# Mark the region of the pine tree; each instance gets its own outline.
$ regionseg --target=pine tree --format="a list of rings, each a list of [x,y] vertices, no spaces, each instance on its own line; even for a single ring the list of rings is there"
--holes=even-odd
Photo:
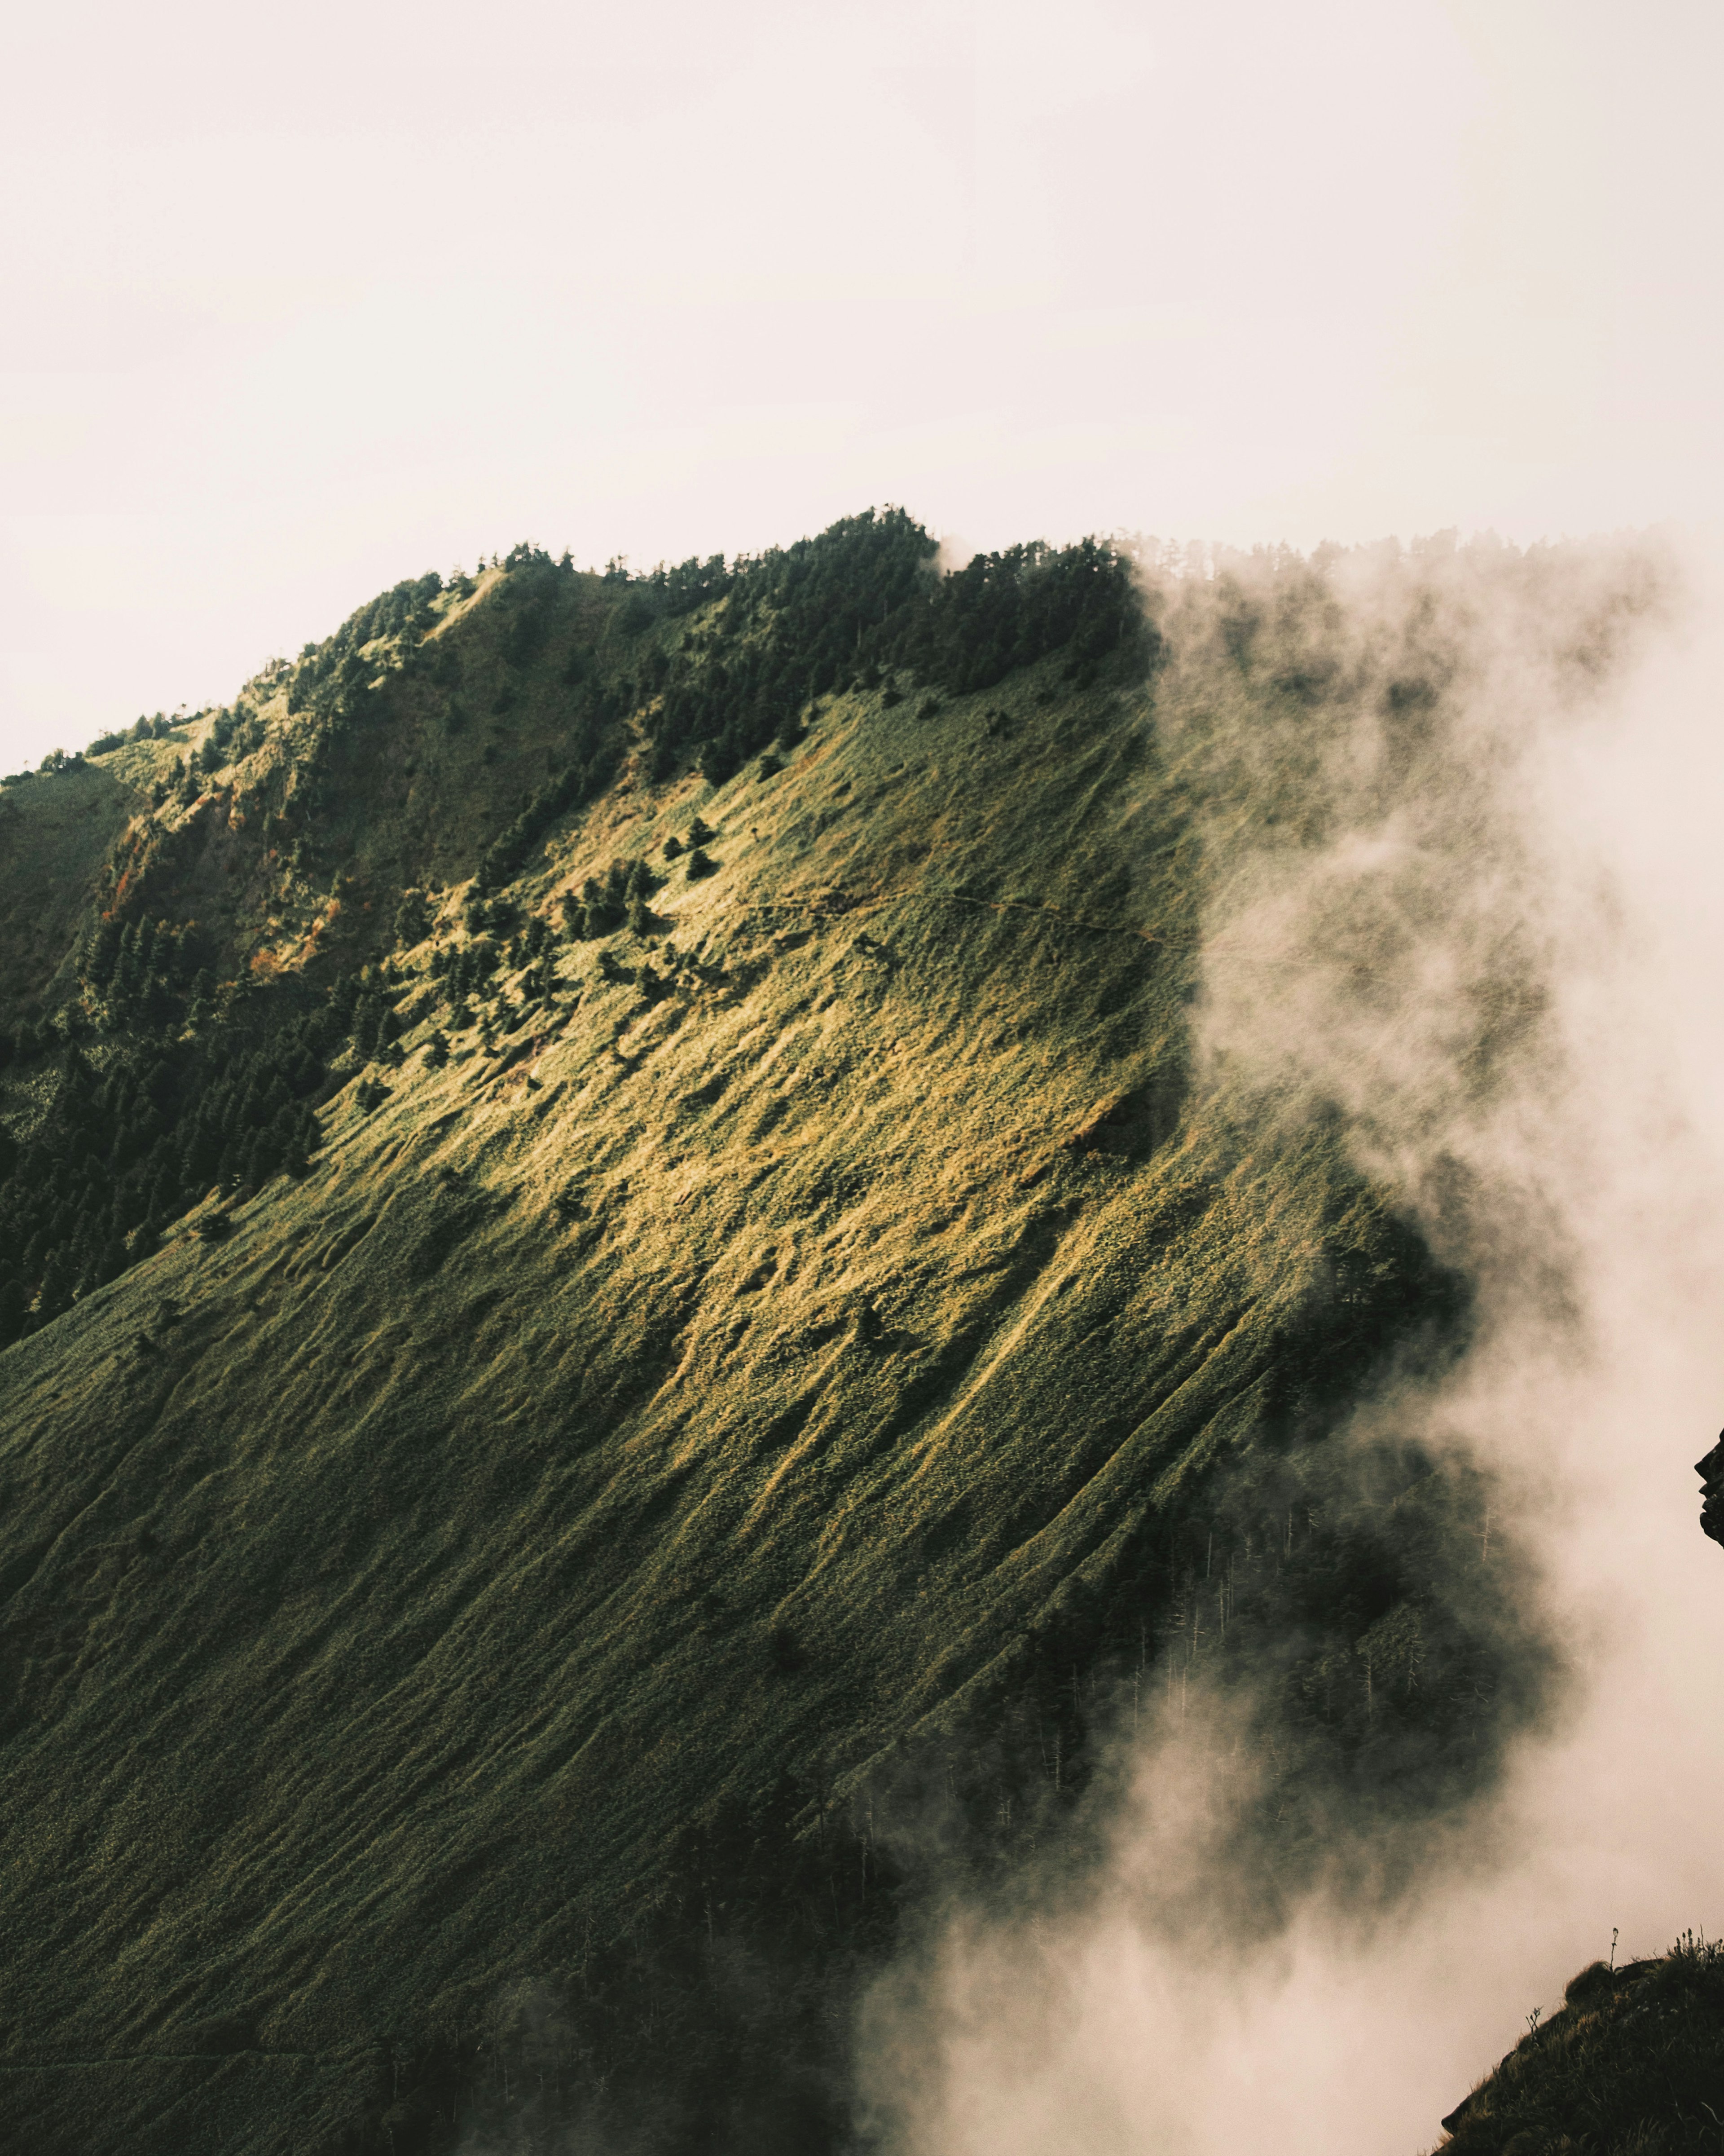
[[[69,1304],[74,1276],[71,1254],[63,1247],[51,1250],[45,1265],[38,1296],[38,1314],[44,1322],[60,1314]]]

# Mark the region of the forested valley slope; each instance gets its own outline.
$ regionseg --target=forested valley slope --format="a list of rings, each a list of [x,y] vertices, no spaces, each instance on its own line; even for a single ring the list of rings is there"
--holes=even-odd
[[[1203,580],[1156,578],[1107,545],[1017,548],[942,575],[928,535],[894,510],[752,559],[591,574],[526,546],[474,576],[402,583],[215,711],[140,724],[0,789],[0,2101],[38,2153],[444,2150],[567,2126],[611,2151],[813,2151],[858,2146],[848,2054],[857,1999],[956,1895],[1049,1892],[1086,1860],[1133,1720],[1191,1682],[1244,1681],[1273,1736],[1264,1892],[1316,1863],[1336,1803],[1412,1818],[1479,1798],[1557,1662],[1487,1558],[1489,1486],[1454,1456],[1335,1437],[1357,1403],[1463,1352],[1469,1284],[1357,1170],[1338,1116],[1277,1116],[1199,1068],[1192,1030],[1218,835],[1315,844],[1299,771],[1250,744],[1311,741],[1369,714],[1406,769],[1450,686],[1429,604],[1361,642],[1311,562],[1265,555]],[[1481,1058],[1507,1020],[1480,998]]]

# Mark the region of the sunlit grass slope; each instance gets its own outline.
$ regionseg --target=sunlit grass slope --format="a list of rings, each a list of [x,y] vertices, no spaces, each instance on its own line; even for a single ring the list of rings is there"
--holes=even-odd
[[[1311,1464],[1335,1418],[1393,1355],[1459,1322],[1455,1287],[1349,1170],[1334,1127],[1275,1136],[1189,1088],[1187,1024],[1205,870],[1185,783],[1165,767],[1148,682],[1077,686],[1049,660],[968,697],[841,689],[766,766],[653,781],[634,748],[529,851],[511,896],[525,919],[618,857],[652,860],[664,879],[635,931],[557,945],[552,992],[509,1012],[491,1050],[435,986],[432,952],[466,942],[458,883],[521,791],[486,809],[467,783],[468,734],[443,732],[432,786],[423,714],[381,723],[307,840],[390,916],[402,882],[430,887],[430,926],[399,957],[402,1062],[338,1068],[309,1173],[205,1200],[148,1255],[0,1358],[2,2102],[46,2151],[450,2147],[465,2085],[456,2071],[408,2102],[430,2048],[457,2059],[524,1984],[573,2017],[630,1939],[675,1918],[689,1983],[630,2029],[535,2055],[589,2100],[706,1998],[751,1936],[749,1869],[726,1848],[813,1850],[806,1936],[865,1953],[870,1876],[888,1893],[890,1790],[911,1762],[1033,1725],[1033,1781],[1061,1794],[1119,1687],[1272,1635],[1278,1683],[1323,1743],[1434,1800],[1489,1761],[1501,1614],[1470,1552],[1472,1493],[1410,1458],[1350,1497]],[[345,929],[295,896],[280,795],[192,850],[172,849],[208,807],[186,802],[130,839],[146,876],[200,875],[223,904],[229,952],[316,971]],[[711,2088],[775,2069],[720,2056],[655,2128],[660,2147],[817,2146],[843,2106],[724,2115]],[[1020,1753],[948,1771],[959,1806],[1000,1821]],[[306,785],[285,715],[257,754]],[[701,816],[711,875],[664,851]],[[508,715],[539,754],[531,695]]]

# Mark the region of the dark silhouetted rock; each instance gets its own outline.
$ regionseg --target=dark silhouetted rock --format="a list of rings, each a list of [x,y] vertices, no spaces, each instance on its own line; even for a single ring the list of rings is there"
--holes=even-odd
[[[1701,1523],[1704,1533],[1724,1546],[1724,1434],[1721,1434],[1720,1441],[1695,1466],[1702,1484]]]

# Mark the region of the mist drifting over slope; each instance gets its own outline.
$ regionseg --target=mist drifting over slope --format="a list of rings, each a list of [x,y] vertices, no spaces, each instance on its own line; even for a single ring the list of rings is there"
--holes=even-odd
[[[1518,553],[1491,547],[1230,562],[1201,617],[1178,579],[1152,578],[1172,656],[1158,694],[1161,740],[1203,803],[1212,885],[1198,1028],[1204,1084],[1271,1104],[1288,1126],[1339,1113],[1361,1168],[1391,1188],[1440,1255],[1465,1270],[1478,1294],[1471,1346],[1445,1378],[1408,1382],[1360,1406],[1344,1439],[1361,1460],[1390,1435],[1468,1460],[1496,1481],[1501,1531],[1482,1546],[1564,1655],[1571,1676],[1513,1749],[1492,1794],[1436,1823],[1410,1823],[1354,1795],[1326,1816],[1323,1861],[1290,1882],[1263,1836],[1263,1701],[1205,1687],[1199,1664],[1141,1726],[1106,1864],[1058,1917],[972,1912],[952,1922],[931,1963],[875,1996],[868,2092],[889,2140],[915,2156],[1413,2149],[1578,1967],[1598,1956],[1659,1952],[1684,1927],[1724,1923],[1724,1855],[1712,1800],[1724,1768],[1724,1567],[1698,1532],[1692,1468],[1724,1412],[1719,1318],[1724,1299],[1724,883],[1713,860],[1724,781],[1718,742],[1721,588],[1716,562],[1650,539]],[[1280,687],[1278,716],[1188,694],[1181,653],[1217,633]]]

